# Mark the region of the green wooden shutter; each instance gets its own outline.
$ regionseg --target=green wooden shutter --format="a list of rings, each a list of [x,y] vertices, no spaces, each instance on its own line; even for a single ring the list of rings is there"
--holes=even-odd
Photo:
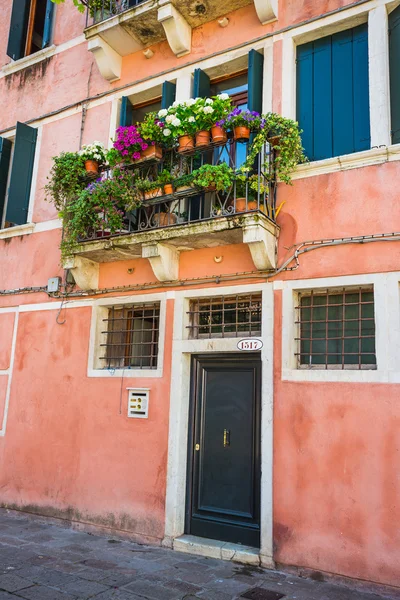
[[[261,114],[262,112],[263,88],[263,72],[264,56],[254,50],[250,50],[248,57],[248,107],[250,111],[255,111]]]
[[[7,189],[7,184],[12,144],[8,139],[0,137],[0,228],[2,222],[5,200]]]
[[[368,64],[368,31],[366,24],[297,47],[297,117],[300,127],[303,131],[302,138],[307,157],[311,160],[318,160],[368,149],[370,144],[369,89]]]
[[[176,84],[168,81],[164,81],[162,88],[162,92],[161,109],[167,109],[172,105],[175,100],[176,96]]]
[[[313,43],[311,42],[297,47],[297,74],[296,95],[297,117],[300,127],[303,131],[302,136],[302,143],[304,148],[305,154],[310,160],[314,160],[314,117],[313,102],[314,88],[313,65],[314,61],[313,52]]]
[[[37,129],[28,126],[18,122],[17,126],[14,153],[13,157],[9,191],[6,215],[6,221],[17,225],[26,223],[27,219],[34,160],[37,135]]]
[[[400,56],[400,6],[389,14],[389,55],[390,77],[390,87],[392,143],[395,144],[400,143]]]
[[[29,17],[30,0],[13,0],[13,4],[11,18],[7,51],[7,55],[14,60],[18,60],[24,56],[27,30]]]
[[[45,48],[51,45],[52,39],[53,30],[54,10],[55,4],[51,0],[47,0],[46,7],[44,28],[42,48]]]
[[[193,97],[200,97],[204,98],[210,96],[210,78],[205,72],[200,69],[195,69],[194,73],[193,92]]]
[[[133,124],[133,106],[128,97],[122,97],[121,100],[120,125],[121,127],[130,126]]]
[[[314,42],[313,49],[313,59],[314,63],[313,74],[313,103],[314,107],[313,118],[313,160],[319,160],[331,155],[333,144],[332,117],[332,49],[331,38],[327,37]]]

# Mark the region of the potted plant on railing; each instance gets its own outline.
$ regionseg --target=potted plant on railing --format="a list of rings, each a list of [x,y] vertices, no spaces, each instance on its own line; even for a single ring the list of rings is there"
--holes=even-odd
[[[127,164],[137,161],[141,159],[141,152],[147,149],[149,145],[148,143],[144,141],[139,132],[137,127],[132,125],[133,126],[118,127],[116,131],[117,138],[113,143],[113,148],[119,153],[119,162],[123,162]]]
[[[111,235],[118,232],[124,231],[124,214],[141,206],[141,199],[137,193],[134,183],[136,175],[126,170],[117,170],[113,178],[100,178],[96,181],[91,183],[66,205],[61,214],[63,221],[63,239],[61,244],[62,256],[68,256],[79,243],[80,239],[91,237],[102,237]]]
[[[135,182],[135,186],[138,191],[142,194],[144,200],[148,200],[159,197],[163,195],[163,188],[158,179],[154,180],[146,179],[137,179]]]
[[[166,138],[163,134],[163,130],[165,126],[164,122],[160,120],[155,112],[151,112],[147,114],[142,122],[137,124],[137,129],[140,136],[148,146],[148,147],[141,151],[141,158],[145,160],[148,159],[162,159],[162,144],[166,142]]]
[[[157,115],[165,121],[165,126],[163,129],[163,134],[167,142],[171,144],[173,140],[178,140],[178,152],[184,153],[193,150],[194,146],[194,135],[197,129],[195,116],[192,108],[197,101],[193,99],[189,99],[188,101],[180,103],[175,101],[172,106],[167,109],[161,109]]]
[[[171,173],[171,172],[166,169],[165,169],[159,174],[158,179],[158,183],[163,186],[163,190],[165,195],[169,195],[173,193],[173,177]]]
[[[262,119],[259,113],[236,107],[234,110],[229,113],[225,119],[222,119],[216,123],[219,126],[233,131],[235,141],[240,142],[244,142],[248,141],[250,137],[250,133],[259,130],[262,123]]]
[[[94,175],[98,174],[100,166],[106,162],[106,151],[104,145],[100,142],[96,141],[91,144],[87,145],[83,145],[81,151],[80,149],[79,154],[84,161],[87,173]]]
[[[242,173],[248,173],[252,171],[257,156],[264,150],[266,142],[273,139],[273,147],[275,151],[273,167],[272,172],[268,172],[268,164],[263,165],[263,170],[267,179],[273,179],[277,178],[287,184],[291,184],[291,177],[292,173],[298,164],[306,161],[303,151],[299,127],[297,122],[275,113],[269,113],[262,116],[259,129],[256,133],[252,141],[248,155],[244,164],[240,169]]]
[[[63,212],[68,204],[76,198],[79,194],[87,185],[86,173],[84,159],[81,155],[76,152],[62,152],[59,156],[53,157],[53,165],[47,178],[47,182],[45,186],[46,200],[52,202],[59,213]]]
[[[194,173],[192,173],[188,174],[182,175],[176,178],[173,183],[175,192],[179,193],[180,192],[188,191],[189,190],[193,190],[195,186],[194,187],[193,181],[194,177]]]
[[[222,120],[223,120],[230,114],[233,109],[231,99],[229,95],[225,93],[222,93],[218,95],[213,97],[213,113],[212,115],[213,119],[213,123],[211,127],[211,134],[213,143],[222,144],[226,143],[227,139],[227,134],[226,129],[222,126],[217,124]]]
[[[229,190],[232,186],[234,174],[233,170],[223,161],[221,164],[217,165],[205,164],[192,173],[193,179],[193,184],[198,187],[202,188],[206,191],[214,191],[225,192]]]

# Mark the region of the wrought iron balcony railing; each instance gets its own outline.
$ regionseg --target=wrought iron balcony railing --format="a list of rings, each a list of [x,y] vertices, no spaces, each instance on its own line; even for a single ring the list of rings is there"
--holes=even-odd
[[[107,214],[102,214],[100,220],[102,225],[95,229],[88,230],[81,242],[89,241],[166,228],[176,228],[183,225],[189,225],[201,222],[242,216],[247,213],[260,214],[275,223],[276,209],[276,187],[274,179],[274,154],[268,143],[258,155],[250,172],[245,174],[245,180],[237,177],[246,158],[249,145],[228,140],[225,144],[217,146],[210,145],[200,151],[195,149],[183,155],[171,151],[161,160],[152,159],[143,161],[128,167],[138,169],[142,180],[156,180],[159,173],[164,170],[171,170],[183,174],[191,174],[204,164],[218,165],[224,162],[235,172],[231,185],[222,191],[217,191],[211,186],[205,189],[194,186],[190,183],[181,187],[177,178],[172,193],[165,194],[163,188],[159,187],[143,195],[143,203],[141,207],[131,212],[124,212],[123,227],[117,231],[110,231],[107,221]],[[103,176],[112,178],[112,172],[105,172]]]
[[[127,11],[129,9],[144,3],[147,0],[96,0],[94,7],[88,8],[86,12],[86,27],[97,24],[111,17]]]

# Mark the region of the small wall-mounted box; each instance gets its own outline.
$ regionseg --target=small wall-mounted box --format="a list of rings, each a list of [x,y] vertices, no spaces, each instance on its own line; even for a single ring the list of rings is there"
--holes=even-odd
[[[128,392],[128,417],[133,418],[148,418],[149,396],[149,389],[139,388],[127,388]]]
[[[51,293],[52,292],[58,292],[60,288],[61,284],[61,278],[59,277],[53,277],[55,278],[50,278],[48,281],[47,288],[47,292]]]

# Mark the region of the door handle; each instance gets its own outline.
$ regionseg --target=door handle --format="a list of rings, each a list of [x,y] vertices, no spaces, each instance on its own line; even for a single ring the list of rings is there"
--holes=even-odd
[[[225,448],[229,446],[230,446],[230,430],[224,429],[223,442],[224,449]]]

